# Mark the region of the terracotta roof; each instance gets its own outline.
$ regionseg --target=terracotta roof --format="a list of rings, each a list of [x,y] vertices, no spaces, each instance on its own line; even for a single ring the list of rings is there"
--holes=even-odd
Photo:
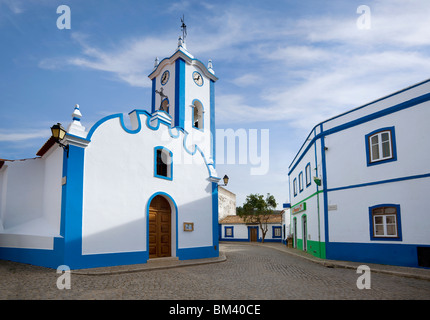
[[[218,222],[221,224],[246,224],[245,220],[239,216],[237,215],[229,215]],[[269,215],[268,222],[269,223],[281,223],[282,221],[282,215],[278,214],[271,214],[273,215]]]
[[[51,136],[39,150],[36,154],[38,156],[42,157],[55,143],[55,139]]]

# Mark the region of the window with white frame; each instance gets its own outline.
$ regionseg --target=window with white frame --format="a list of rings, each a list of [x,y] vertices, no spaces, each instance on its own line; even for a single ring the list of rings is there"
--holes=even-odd
[[[282,236],[282,230],[280,226],[273,226],[272,233],[272,237],[275,238],[281,238]]]
[[[396,239],[400,238],[400,223],[399,206],[377,206],[370,209],[372,232],[372,240],[385,239]]]
[[[395,142],[394,127],[377,130],[367,135],[366,136],[366,147],[367,159],[368,165],[370,165],[396,160],[396,149]]]

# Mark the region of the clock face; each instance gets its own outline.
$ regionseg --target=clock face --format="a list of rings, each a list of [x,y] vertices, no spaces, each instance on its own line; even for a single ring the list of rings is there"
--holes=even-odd
[[[199,86],[202,86],[203,84],[203,78],[201,74],[199,72],[195,71],[194,71],[192,75],[193,77],[194,82]]]
[[[170,72],[167,70],[162,74],[161,80],[161,84],[164,85],[168,82],[170,76]]]

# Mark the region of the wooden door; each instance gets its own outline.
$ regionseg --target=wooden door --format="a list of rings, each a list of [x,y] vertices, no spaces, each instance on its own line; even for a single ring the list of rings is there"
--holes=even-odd
[[[258,232],[257,228],[253,227],[251,227],[250,230],[250,241],[252,242],[256,242],[257,240],[257,230]]]
[[[163,196],[157,196],[153,198],[150,204],[149,213],[149,258],[166,257],[171,257],[171,208],[168,202]]]

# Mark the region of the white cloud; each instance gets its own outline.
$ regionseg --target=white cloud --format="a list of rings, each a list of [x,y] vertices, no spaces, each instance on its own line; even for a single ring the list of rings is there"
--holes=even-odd
[[[207,18],[201,28],[193,29],[187,40],[187,47],[197,58],[209,54],[216,56],[215,65],[225,63],[234,68],[220,91],[216,91],[217,117],[224,122],[252,122],[278,120],[285,120],[296,126],[309,128],[309,122],[316,123],[327,118],[425,79],[430,72],[430,60],[428,31],[430,27],[428,0],[397,1],[375,1],[370,4],[371,14],[371,30],[359,30],[356,25],[358,14],[353,10],[347,14],[337,12],[319,17],[293,19],[280,14],[260,15],[254,10],[242,7],[238,9],[231,4]],[[162,57],[175,49],[176,41],[169,34],[125,40],[115,48],[101,48],[92,44],[90,36],[73,33],[73,38],[82,50],[82,55],[66,58],[67,64],[110,73],[116,79],[132,86],[149,87],[151,82],[146,78],[153,66],[151,62],[157,56]],[[46,59],[38,64],[44,68],[59,68],[65,60]],[[245,60],[253,63],[246,66]]]
[[[159,55],[172,51],[171,47],[174,42],[165,40],[161,37],[157,38],[147,37],[148,38],[130,39],[125,40],[119,46],[113,49],[104,49],[91,45],[90,36],[77,33],[73,33],[72,38],[79,44],[82,49],[82,55],[73,57],[51,58],[45,59],[39,62],[39,67],[49,69],[55,69],[70,65],[95,70],[107,72],[114,75],[116,79],[137,87],[150,87],[151,84],[147,77],[154,65],[150,63]]]
[[[26,140],[39,138],[48,137],[50,136],[49,129],[47,130],[43,129],[45,130],[38,130],[30,132],[23,133],[13,132],[0,132],[0,141],[3,142],[13,142]]]
[[[19,14],[23,12],[24,11],[23,8],[22,2],[18,0],[0,0],[0,5],[4,5],[8,7],[14,14]]]

